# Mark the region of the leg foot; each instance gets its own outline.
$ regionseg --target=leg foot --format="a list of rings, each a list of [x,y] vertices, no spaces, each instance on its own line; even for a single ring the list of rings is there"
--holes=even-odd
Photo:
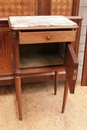
[[[64,110],[62,109],[61,113],[64,113]]]
[[[62,113],[64,113],[66,103],[68,92],[68,85],[67,80],[66,78],[64,90],[63,100],[62,109]]]
[[[21,121],[22,120],[22,116],[19,116],[19,120]]]

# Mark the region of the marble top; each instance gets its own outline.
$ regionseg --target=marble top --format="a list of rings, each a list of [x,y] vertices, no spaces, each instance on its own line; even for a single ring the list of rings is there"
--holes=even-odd
[[[63,16],[10,16],[8,20],[9,22],[9,27],[12,29],[23,29],[23,28],[27,29],[35,27],[42,27],[40,28],[45,27],[53,27],[64,28],[62,27],[67,28],[77,28],[77,24],[74,22]]]

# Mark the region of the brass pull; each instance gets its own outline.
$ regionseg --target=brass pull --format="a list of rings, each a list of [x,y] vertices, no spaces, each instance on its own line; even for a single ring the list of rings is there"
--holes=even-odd
[[[49,41],[51,38],[51,36],[48,35],[47,38]]]

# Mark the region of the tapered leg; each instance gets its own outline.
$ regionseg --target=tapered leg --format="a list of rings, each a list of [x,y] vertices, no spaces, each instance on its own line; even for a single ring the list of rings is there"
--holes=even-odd
[[[19,76],[15,76],[15,82],[16,92],[18,103],[19,116],[19,119],[22,120],[22,105],[21,92],[21,77]]]
[[[58,80],[58,71],[55,71],[55,80],[54,91],[54,95],[58,94],[57,93]]]
[[[17,83],[16,78],[15,76],[15,86],[16,96],[16,100],[18,100],[17,94],[18,96],[17,91],[18,93],[17,88],[16,81]]]
[[[68,92],[68,83],[66,78],[64,90],[63,100],[62,109],[62,114],[64,112],[66,103]]]

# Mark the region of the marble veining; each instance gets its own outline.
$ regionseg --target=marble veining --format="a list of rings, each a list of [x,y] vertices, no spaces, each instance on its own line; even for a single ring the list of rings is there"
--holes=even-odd
[[[78,25],[74,22],[63,16],[10,16],[9,19],[11,27],[27,27],[42,26],[76,26]]]

